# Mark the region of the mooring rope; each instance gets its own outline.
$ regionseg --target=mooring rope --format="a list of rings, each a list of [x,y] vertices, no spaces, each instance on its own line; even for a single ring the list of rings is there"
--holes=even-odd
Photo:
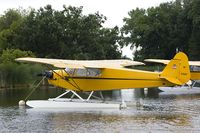
[[[37,87],[38,89],[38,87],[42,82],[45,78],[47,76],[44,76],[41,80],[36,86],[32,88],[31,92],[26,96],[25,101],[29,98],[36,89]]]

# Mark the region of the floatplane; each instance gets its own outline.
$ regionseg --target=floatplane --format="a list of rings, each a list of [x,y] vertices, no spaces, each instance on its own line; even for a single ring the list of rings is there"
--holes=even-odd
[[[162,72],[155,72],[138,70],[134,69],[126,68],[128,66],[138,65],[142,65],[144,63],[128,60],[92,60],[88,61],[82,60],[68,60],[56,59],[34,58],[30,58],[28,57],[15,59],[20,62],[26,62],[39,63],[47,65],[51,65],[58,68],[57,70],[50,70],[45,72],[45,78],[47,78],[49,84],[62,88],[66,89],[66,92],[62,94],[55,98],[51,98],[47,100],[28,100],[26,103],[28,106],[36,108],[62,108],[75,109],[89,108],[93,109],[104,108],[119,108],[127,106],[121,103],[109,103],[101,101],[102,102],[93,102],[92,97],[97,97],[92,94],[96,91],[114,90],[136,88],[146,88],[166,86],[173,86],[182,85],[188,82],[191,77],[187,55],[182,52],[178,52],[171,61],[170,60]],[[80,94],[81,93],[88,92],[88,97],[84,99]],[[68,93],[72,94],[71,98],[61,98]],[[75,100],[74,97],[78,97]]]

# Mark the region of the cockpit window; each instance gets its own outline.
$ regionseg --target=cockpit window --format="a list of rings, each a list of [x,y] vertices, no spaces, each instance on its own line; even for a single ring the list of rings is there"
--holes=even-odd
[[[65,70],[70,76],[74,76],[89,77],[97,77],[101,75],[101,70],[96,68],[92,68],[80,69],[81,68],[77,69],[71,68],[66,68]]]

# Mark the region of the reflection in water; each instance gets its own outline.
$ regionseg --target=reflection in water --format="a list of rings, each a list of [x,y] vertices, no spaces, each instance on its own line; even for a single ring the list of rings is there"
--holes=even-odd
[[[14,94],[9,94],[1,91],[0,93],[1,99],[0,106],[0,124],[1,132],[131,132],[182,132],[200,132],[200,87],[199,90],[190,90],[190,93],[182,93],[177,92],[173,94],[166,92],[157,93],[155,97],[150,96],[150,94],[146,94],[141,91],[129,90],[125,90],[120,93],[119,91],[114,93],[110,92],[108,93],[107,97],[112,96],[114,100],[116,99],[120,100],[119,98],[121,94],[123,100],[127,101],[129,103],[135,103],[139,99],[143,98],[143,106],[137,108],[130,105],[128,109],[120,110],[66,110],[34,109],[20,108],[16,106],[18,101],[15,103],[9,104],[9,102],[13,102],[16,99],[21,99],[27,94],[27,90],[10,91]],[[35,99],[47,99],[49,94],[51,98],[60,94],[64,90],[48,89],[41,89],[30,98]],[[12,96],[12,100],[8,100],[8,97],[4,95]],[[151,92],[152,96],[155,94]],[[10,106],[5,107],[6,104]],[[142,94],[139,97],[138,94]]]
[[[10,106],[14,106],[18,105],[19,100],[22,100],[23,99],[30,93],[31,89],[27,88],[21,88],[23,89],[17,88],[13,88],[15,89],[0,89],[0,106],[4,106],[5,108],[5,106],[9,107]],[[49,88],[49,89],[45,87],[46,88],[40,88],[35,91],[31,96],[29,99],[47,99],[51,97],[55,97],[59,95],[65,91],[63,89]]]

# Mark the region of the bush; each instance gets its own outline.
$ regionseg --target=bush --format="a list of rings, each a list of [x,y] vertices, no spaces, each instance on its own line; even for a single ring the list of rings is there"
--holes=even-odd
[[[26,85],[31,83],[37,79],[37,77],[36,75],[43,70],[43,67],[40,65],[23,64],[19,64],[10,62],[8,63],[6,63],[0,64],[0,75],[1,87],[14,87],[16,85]]]
[[[24,64],[16,62],[15,59],[21,57],[25,57],[29,56],[34,57],[34,54],[30,51],[22,51],[18,49],[6,49],[5,51],[4,49],[0,57],[0,87],[13,87],[20,84],[21,85],[28,84],[37,79],[36,75],[42,71],[43,69],[44,68],[40,65]]]

